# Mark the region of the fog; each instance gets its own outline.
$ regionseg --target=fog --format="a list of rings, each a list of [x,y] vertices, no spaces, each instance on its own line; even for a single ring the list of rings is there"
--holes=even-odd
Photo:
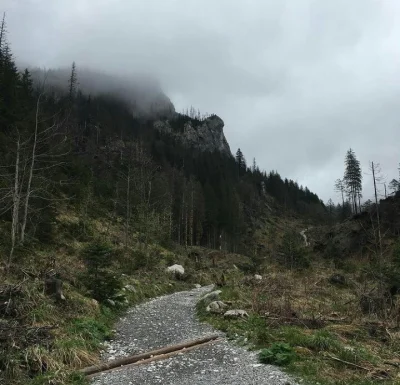
[[[339,200],[333,189],[334,180],[342,176],[344,156],[348,148],[353,148],[367,174],[369,161],[379,162],[388,182],[398,175],[400,132],[398,127],[400,122],[400,2],[393,0],[314,1],[310,0],[217,0],[0,0],[0,11],[7,11],[7,23],[12,50],[20,63],[49,68],[68,66],[75,60],[78,68],[91,68],[129,79],[145,76],[155,78],[178,112],[193,105],[203,112],[216,113],[225,121],[225,133],[233,152],[240,146],[250,164],[254,156],[261,169],[278,170],[283,177],[291,178],[308,187],[323,199]],[[371,198],[372,178],[364,175],[364,199]]]

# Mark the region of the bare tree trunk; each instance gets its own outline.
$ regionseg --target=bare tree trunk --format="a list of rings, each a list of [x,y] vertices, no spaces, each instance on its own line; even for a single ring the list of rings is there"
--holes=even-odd
[[[378,259],[379,281],[379,286],[380,294],[383,295],[382,273],[383,254],[382,245],[381,227],[380,224],[380,216],[378,203],[377,192],[376,184],[375,169],[374,162],[372,162],[372,167],[371,165],[372,170],[374,186],[375,199],[376,207],[377,220],[378,230],[378,235],[379,255]]]
[[[10,267],[15,249],[18,234],[19,220],[20,196],[20,182],[19,178],[20,158],[20,139],[18,135],[17,145],[17,149],[15,165],[14,187],[13,196],[13,208],[12,215],[11,238],[11,247],[8,259],[7,268]]]
[[[125,231],[125,248],[127,248],[128,244],[129,229],[130,219],[130,166],[129,166],[127,178],[127,182],[126,201],[126,212]]]
[[[172,193],[170,199],[169,216],[169,236],[172,241],[173,219],[173,200]]]
[[[377,193],[376,182],[375,173],[375,169],[374,162],[372,162],[372,171],[373,175],[374,187],[375,199],[377,216],[378,228],[379,245],[380,251],[381,257],[382,255],[382,241],[380,223],[380,216],[378,202]]]
[[[190,246],[193,246],[194,236],[194,187],[193,182],[192,180],[191,187],[191,201],[190,220]]]
[[[186,235],[185,215],[185,190],[186,186],[184,183],[183,190],[182,200],[181,217],[181,224],[183,227],[182,231],[183,229],[184,234],[181,235]],[[185,241],[186,243],[186,240]]]
[[[36,151],[38,131],[38,119],[40,102],[41,94],[40,94],[37,101],[35,121],[35,125],[34,140],[32,147],[31,160],[30,168],[29,169],[28,182],[26,190],[25,200],[24,205],[24,211],[23,220],[21,228],[20,243],[23,244],[25,239],[25,231],[27,222],[29,203],[31,192],[31,188],[33,176],[34,167],[36,158]]]

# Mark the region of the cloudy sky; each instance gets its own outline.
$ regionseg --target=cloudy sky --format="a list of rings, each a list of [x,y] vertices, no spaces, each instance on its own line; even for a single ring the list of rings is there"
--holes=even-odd
[[[78,66],[87,66],[123,75],[143,70],[155,74],[178,111],[192,105],[204,112],[215,112],[225,120],[225,133],[233,152],[240,146],[249,162],[255,157],[261,169],[274,169],[308,187],[323,199],[338,198],[333,191],[333,180],[342,176],[344,155],[350,146],[354,149],[366,173],[370,160],[379,162],[388,182],[398,175],[397,166],[400,158],[400,0],[126,0],[0,0],[0,11],[6,10],[9,38],[17,60],[47,67],[69,65],[74,59]],[[365,175],[365,197],[369,199],[371,191],[370,175]]]

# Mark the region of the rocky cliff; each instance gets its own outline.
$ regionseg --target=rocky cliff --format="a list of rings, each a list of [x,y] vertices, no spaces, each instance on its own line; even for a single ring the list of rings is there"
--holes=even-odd
[[[176,114],[172,119],[164,121],[159,120],[154,123],[154,128],[162,132],[173,136],[182,143],[189,147],[198,149],[203,152],[211,152],[218,151],[229,156],[232,156],[230,148],[223,131],[224,123],[222,119],[216,115],[212,115],[204,120],[193,119],[179,114]]]

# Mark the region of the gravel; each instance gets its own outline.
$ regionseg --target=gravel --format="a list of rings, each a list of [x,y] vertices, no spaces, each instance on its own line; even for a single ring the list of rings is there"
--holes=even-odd
[[[92,385],[148,385],[153,384],[176,385],[230,385],[234,384],[247,385],[277,385],[296,384],[293,380],[274,366],[258,364],[257,353],[248,351],[241,347],[234,345],[223,339],[214,343],[167,359],[133,367],[125,367],[106,373],[100,373],[93,378]],[[212,327],[204,323],[200,323],[195,316],[195,307],[198,300],[201,296],[210,291],[213,287],[209,286],[157,298],[133,308],[120,320],[116,326],[117,333],[114,339],[105,345],[104,360],[109,360],[195,339],[217,333]]]

